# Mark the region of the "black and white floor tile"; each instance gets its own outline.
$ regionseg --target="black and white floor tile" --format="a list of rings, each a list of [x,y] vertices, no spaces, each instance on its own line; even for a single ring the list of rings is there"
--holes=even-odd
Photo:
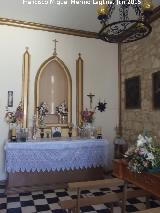
[[[59,206],[58,203],[60,200],[75,199],[76,197],[76,192],[72,191],[68,191],[65,189],[45,190],[41,191],[17,193],[5,195],[4,192],[4,185],[0,185],[0,213],[40,213],[38,212],[45,213],[66,213],[67,211]],[[118,193],[118,192],[122,191],[122,187],[115,187],[111,188],[95,189],[88,190],[84,190],[80,193],[82,197],[91,196],[98,196],[103,195],[107,193],[111,193],[113,191]],[[126,208],[128,213],[129,212],[133,212],[145,209],[145,198],[141,197],[140,197],[132,199],[128,199]],[[99,205],[96,205],[88,206],[81,208],[81,212],[86,213],[109,213],[110,211],[110,205],[108,204],[103,204]],[[151,200],[150,198],[150,207],[154,208],[160,206],[160,201],[152,198]],[[114,203],[114,213],[120,213],[121,211],[120,207],[119,207],[118,203]],[[130,186],[129,190],[136,190],[137,188],[131,185]]]

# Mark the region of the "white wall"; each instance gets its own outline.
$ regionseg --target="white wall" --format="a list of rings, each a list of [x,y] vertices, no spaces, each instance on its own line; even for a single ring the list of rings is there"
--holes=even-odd
[[[26,46],[28,46],[31,57],[30,83],[29,114],[29,120],[31,121],[33,115],[34,103],[34,78],[39,67],[46,59],[52,55],[54,47],[52,40],[56,38],[59,41],[57,50],[59,59],[62,59],[68,68],[71,74],[73,87],[72,95],[73,111],[72,113],[73,117],[73,124],[76,120],[76,61],[79,52],[82,53],[82,57],[84,61],[84,106],[89,106],[89,100],[86,95],[90,92],[95,93],[94,104],[96,104],[101,98],[102,102],[105,99],[107,103],[107,110],[103,113],[97,112],[96,117],[95,124],[103,127],[104,136],[107,137],[111,144],[112,144],[114,136],[114,128],[118,122],[118,54],[117,45],[109,44],[99,40],[72,36],[41,31],[5,26],[0,26],[0,71],[1,75],[0,82],[0,110],[1,114],[0,119],[0,180],[5,179],[6,176],[4,170],[4,141],[7,137],[8,131],[8,123],[7,125],[4,118],[5,114],[5,107],[7,104],[7,94],[9,90],[14,91],[14,107],[10,110],[15,110],[21,98],[22,78],[22,57]]]

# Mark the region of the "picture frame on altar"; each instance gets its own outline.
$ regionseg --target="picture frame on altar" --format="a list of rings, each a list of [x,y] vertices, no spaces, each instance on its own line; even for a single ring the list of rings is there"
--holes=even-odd
[[[51,133],[52,131],[52,135],[53,139],[55,137],[61,137],[61,133],[62,133],[61,127],[52,127]]]
[[[160,71],[158,71],[152,74],[152,91],[153,107],[155,109],[160,109]]]
[[[7,103],[8,107],[13,107],[13,91],[8,91],[8,105]]]
[[[141,91],[140,80],[140,76],[136,76],[129,78],[125,80],[125,108],[128,109],[140,109],[141,107]]]

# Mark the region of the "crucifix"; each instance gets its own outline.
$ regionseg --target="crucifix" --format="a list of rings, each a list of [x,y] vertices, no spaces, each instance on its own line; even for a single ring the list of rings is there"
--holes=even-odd
[[[56,50],[57,52],[57,42],[58,42],[55,38],[53,41],[55,44],[54,51],[53,55],[56,56],[57,54]]]
[[[92,109],[93,98],[95,95],[91,93],[90,92],[87,96],[89,97],[90,101],[90,109]]]

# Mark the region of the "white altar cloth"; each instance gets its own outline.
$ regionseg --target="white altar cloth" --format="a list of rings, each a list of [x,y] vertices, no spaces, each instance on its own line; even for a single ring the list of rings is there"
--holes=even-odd
[[[108,149],[109,142],[103,139],[85,139],[77,140],[73,139],[67,140],[62,140],[57,141],[53,140],[41,140],[31,141],[21,143],[5,143],[6,160],[6,164],[5,164],[7,172],[22,172],[26,171],[28,172],[32,171],[32,172],[36,171],[40,172],[41,171],[55,171],[75,169],[92,168],[90,167],[106,166],[108,157],[108,153],[109,147]]]

